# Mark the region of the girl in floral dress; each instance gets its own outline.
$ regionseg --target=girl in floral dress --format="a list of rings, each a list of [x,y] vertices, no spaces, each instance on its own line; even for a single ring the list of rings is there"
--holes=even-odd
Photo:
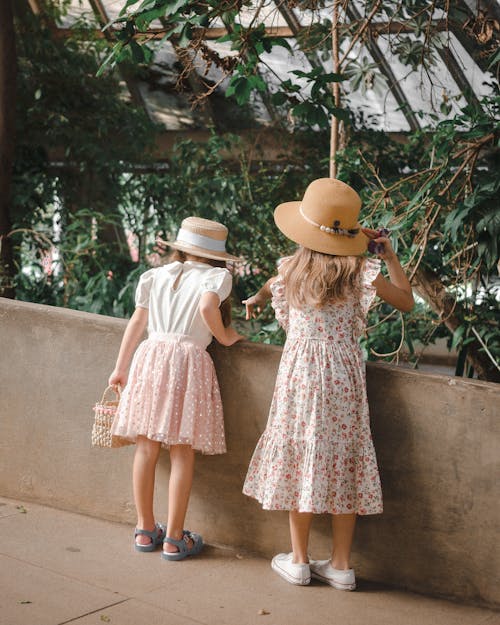
[[[200,535],[183,529],[193,479],[195,450],[208,454],[220,454],[226,452],[222,407],[218,384],[213,363],[206,349],[214,336],[222,344],[228,346],[243,338],[230,325],[224,326],[220,306],[231,293],[232,278],[225,266],[227,260],[241,260],[225,252],[227,228],[217,222],[196,217],[183,219],[176,241],[165,243],[175,249],[176,259],[166,265],[146,271],[140,278],[136,293],[136,309],[126,328],[115,367],[108,384],[124,387],[117,413],[111,429],[113,436],[119,440],[136,443],[133,470],[133,488],[138,520],[134,538],[136,551],[151,552],[163,543],[162,557],[167,560],[180,560],[199,553],[204,543]],[[161,446],[169,449],[171,467],[169,481],[167,526],[156,523],[153,508],[155,473]],[[148,336],[133,353],[147,327]]]
[[[411,286],[388,239],[377,231],[361,228],[358,219],[361,201],[356,192],[346,184],[334,179],[318,179],[309,185],[301,202],[289,202],[278,206],[274,214],[276,225],[290,239],[300,245],[294,255],[282,260],[276,277],[271,278],[257,294],[245,301],[249,319],[271,299],[277,319],[287,333],[266,429],[258,442],[249,467],[243,492],[259,501],[266,510],[289,510],[292,553],[274,556],[271,567],[291,584],[308,585],[312,576],[340,589],[355,589],[355,576],[349,562],[356,516],[382,512],[382,499],[378,469],[370,429],[363,357],[358,340],[364,329],[367,311],[375,295],[402,311],[409,311],[414,306]],[[330,560],[310,562],[308,558],[308,539],[313,514],[332,514],[333,546]],[[363,257],[370,239],[377,245],[378,256],[386,262],[389,281],[380,274],[380,260]]]

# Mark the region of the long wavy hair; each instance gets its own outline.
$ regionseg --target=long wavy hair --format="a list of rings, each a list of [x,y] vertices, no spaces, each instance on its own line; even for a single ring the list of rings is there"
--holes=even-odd
[[[232,318],[232,303],[231,296],[229,296],[219,305],[224,326],[227,327],[231,324]],[[177,261],[184,263],[188,256],[182,251],[174,249],[166,258],[163,264],[166,264]],[[211,259],[198,257],[192,253],[192,257],[213,267],[227,268],[226,262],[222,260]]]
[[[360,273],[364,261],[362,257],[356,256],[335,256],[321,253],[300,246],[292,256],[284,261],[280,267],[279,271],[283,278],[285,286],[285,294],[289,305],[295,308],[306,306],[322,307],[328,304],[344,300],[351,294],[359,296],[361,290]]]

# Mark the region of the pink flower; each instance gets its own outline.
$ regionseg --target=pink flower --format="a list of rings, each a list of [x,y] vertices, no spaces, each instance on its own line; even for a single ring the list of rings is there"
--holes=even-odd
[[[138,238],[134,233],[130,231],[126,231],[127,238],[127,242],[129,249],[130,256],[133,262],[139,262],[139,252],[137,244]]]

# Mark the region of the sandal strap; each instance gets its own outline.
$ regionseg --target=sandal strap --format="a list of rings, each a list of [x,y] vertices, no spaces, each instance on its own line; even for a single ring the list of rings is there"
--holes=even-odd
[[[183,538],[179,540],[176,540],[172,538],[165,536],[163,542],[173,545],[177,547],[179,551],[179,553],[183,553],[191,551],[194,547],[196,543],[196,539],[189,530],[183,530]],[[193,546],[189,547],[188,543],[189,539],[193,541]]]
[[[164,529],[160,524],[156,524],[155,529],[151,531],[136,528],[135,531],[135,538],[139,535],[143,535],[148,537],[152,539],[153,540],[158,538],[163,534],[165,530]]]

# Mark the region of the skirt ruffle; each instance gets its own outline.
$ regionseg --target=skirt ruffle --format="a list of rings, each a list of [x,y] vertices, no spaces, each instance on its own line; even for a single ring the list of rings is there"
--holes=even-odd
[[[300,512],[343,514],[355,513],[362,515],[381,513],[383,509],[381,488],[375,453],[371,439],[353,449],[352,444],[343,444],[339,441],[331,442],[327,440],[300,440],[284,437],[282,432],[268,428],[261,437],[252,457],[242,493],[257,499],[265,510],[294,510]]]
[[[111,429],[114,438],[135,442],[138,436],[161,442],[164,447],[181,444],[190,445],[196,450],[206,454],[220,454],[226,451],[222,405],[218,383],[212,359],[205,349],[183,335],[172,334],[153,336],[142,342],[135,353],[131,366],[128,383],[123,391],[117,413]]]

